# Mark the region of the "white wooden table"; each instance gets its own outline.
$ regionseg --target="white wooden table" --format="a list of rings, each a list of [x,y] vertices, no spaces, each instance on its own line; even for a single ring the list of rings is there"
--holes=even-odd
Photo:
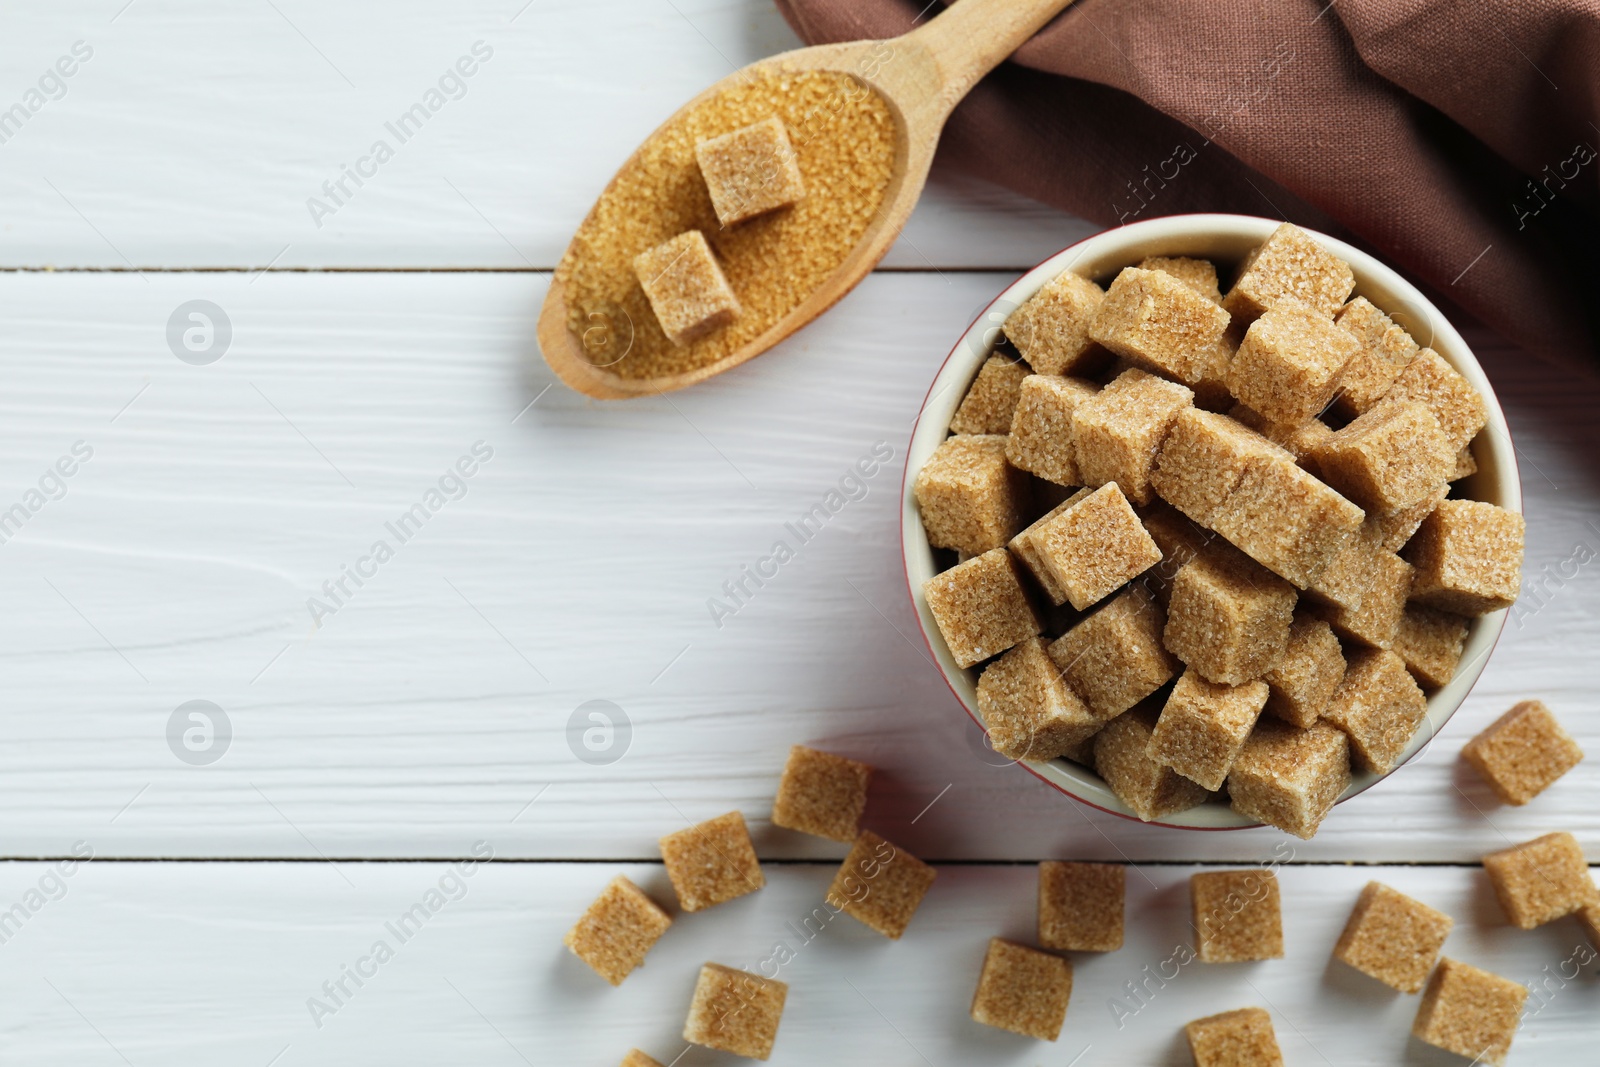
[[[1449,953],[1531,983],[1570,958],[1580,934],[1566,922],[1526,934],[1504,925],[1475,861],[1485,850],[1567,828],[1600,857],[1600,762],[1585,763],[1527,809],[1503,809],[1455,760],[1460,744],[1519,697],[1544,697],[1591,752],[1600,752],[1594,659],[1600,636],[1600,371],[1561,372],[1474,331],[1516,435],[1527,501],[1529,593],[1471,699],[1424,758],[1331,816],[1315,841],[1289,843],[1272,830],[1200,835],[1141,827],[1079,807],[1018,769],[998,766],[919,649],[895,546],[900,456],[928,380],[964,324],[1010,277],[1093,227],[979,183],[939,176],[885,265],[826,318],[754,364],[673,398],[600,406],[554,384],[533,343],[533,316],[566,237],[617,162],[679,101],[734,67],[795,43],[765,0],[476,0],[454,4],[102,0],[78,5],[5,5],[0,105],[27,111],[0,128],[0,514],[1,626],[0,719],[0,1060],[30,1064],[615,1063],[630,1045],[686,1067],[733,1062],[677,1038],[698,963],[754,964],[818,903],[841,849],[769,827],[767,806],[789,744],[813,742],[879,766],[867,823],[942,870],[905,940],[891,944],[842,919],[784,968],[793,990],[773,1064],[1186,1063],[1181,1023],[1231,1006],[1270,1006],[1291,1064],[1454,1063],[1406,1037],[1415,1004],[1327,961],[1358,887],[1376,876],[1455,915]],[[964,1014],[988,936],[1030,937],[1036,859],[1129,860],[1129,946],[1080,960],[1065,1035],[1049,1047],[976,1026]],[[559,938],[606,879],[620,870],[670,901],[654,843],[658,835],[736,807],[750,820],[769,876],[765,891],[677,923],[637,975],[613,991],[565,953]],[[1283,863],[1288,958],[1239,968],[1192,965],[1141,1004],[1125,988],[1188,939],[1186,878],[1195,865]],[[706,602],[880,440],[897,458],[737,615],[715,626]],[[1546,993],[1518,1039],[1512,1063],[1591,1063],[1600,985],[1590,969]],[[442,886],[444,903],[374,976],[335,1003],[325,992],[410,905]],[[479,60],[403,145],[385,130],[465,55]],[[395,155],[336,203],[323,191],[382,137]],[[187,303],[219,307],[232,335],[181,339]],[[592,700],[626,725],[598,755],[581,742]],[[388,527],[433,490],[439,506],[403,539]],[[184,739],[191,701],[211,701],[216,733]],[[471,478],[440,481],[477,448]],[[393,558],[362,562],[382,539]],[[314,1020],[310,997],[338,1007]]]

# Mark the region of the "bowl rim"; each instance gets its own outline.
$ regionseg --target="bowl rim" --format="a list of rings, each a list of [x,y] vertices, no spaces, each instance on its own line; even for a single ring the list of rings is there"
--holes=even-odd
[[[957,383],[964,389],[991,351],[1003,316],[995,318],[996,306],[1007,302],[1014,308],[1054,277],[1086,258],[1110,258],[1125,266],[1150,255],[1208,255],[1203,249],[1149,249],[1150,242],[1178,245],[1205,240],[1263,240],[1282,220],[1223,213],[1186,213],[1145,220],[1103,230],[1072,243],[1021,274],[978,311],[934,373],[911,430],[901,482],[901,562],[907,590],[925,647],[949,690],[975,725],[986,730],[976,708],[971,670],[956,666],[934,625],[913,570],[914,549],[931,559],[912,490],[916,472],[948,431],[948,412],[932,430],[930,407]],[[1522,513],[1521,485],[1515,446],[1496,393],[1472,350],[1438,307],[1392,267],[1347,242],[1309,228],[1300,228],[1350,265],[1357,280],[1354,294],[1381,289],[1391,298],[1387,306],[1372,298],[1384,311],[1395,312],[1395,303],[1425,318],[1430,335],[1423,347],[1432,348],[1474,386],[1485,401],[1489,421],[1474,442],[1475,457],[1484,451],[1471,500],[1487,497],[1507,510]],[[1335,806],[1363,793],[1425,753],[1476,684],[1498,644],[1509,614],[1506,608],[1472,620],[1457,673],[1449,683],[1429,694],[1426,716],[1397,763],[1386,775],[1357,771]],[[1170,829],[1220,831],[1261,827],[1224,805],[1208,803],[1146,823],[1125,806],[1092,770],[1061,759],[1043,762],[1011,761],[1074,801],[1127,820]]]

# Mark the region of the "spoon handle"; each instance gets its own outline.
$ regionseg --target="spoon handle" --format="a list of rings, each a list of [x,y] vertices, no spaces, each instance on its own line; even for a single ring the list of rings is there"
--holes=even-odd
[[[904,36],[904,42],[923,46],[939,71],[941,101],[947,110],[953,108],[980,79],[1012,53],[1073,0],[959,0],[942,13]]]

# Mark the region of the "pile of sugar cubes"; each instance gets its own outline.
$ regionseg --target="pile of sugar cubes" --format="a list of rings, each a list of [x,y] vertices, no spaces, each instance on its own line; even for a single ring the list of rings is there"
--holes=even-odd
[[[1225,795],[1237,813],[1310,838],[1358,769],[1383,775],[1395,767],[1426,715],[1426,693],[1453,677],[1473,618],[1510,606],[1519,592],[1524,518],[1491,503],[1451,495],[1453,485],[1476,471],[1471,442],[1488,421],[1485,401],[1459,372],[1359,295],[1349,266],[1288,223],[1249,253],[1225,297],[1210,261],[1154,257],[1122,270],[1106,289],[1070,270],[1050,281],[1004,322],[1009,348],[987,358],[953,417],[949,435],[918,473],[913,488],[930,545],[953,551],[954,564],[924,584],[924,599],[957,665],[979,669],[978,706],[995,750],[1019,760],[1069,759],[1094,769],[1130,810],[1149,822]]]

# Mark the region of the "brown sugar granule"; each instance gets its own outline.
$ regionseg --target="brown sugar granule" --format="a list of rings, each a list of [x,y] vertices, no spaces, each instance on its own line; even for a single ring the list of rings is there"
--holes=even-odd
[[[1341,794],[1350,785],[1349,742],[1343,731],[1321,720],[1305,730],[1270,718],[1261,720],[1229,772],[1228,794],[1234,811],[1305,839],[1310,839]]]
[[[998,355],[992,355],[983,364],[952,419],[949,429],[956,434],[997,435],[1010,433],[1023,382],[1032,373],[1026,364]]]
[[[1576,838],[1571,833],[1557,832],[1484,856],[1483,863],[1500,906],[1512,924],[1522,929],[1531,929],[1600,902],[1600,896]]]
[[[1147,369],[1192,384],[1199,381],[1207,367],[1207,358],[1222,341],[1229,322],[1229,314],[1181,279],[1165,272],[1125,267],[1110,286],[1090,325],[1090,337],[1109,351]]]
[[[1424,605],[1463,615],[1478,616],[1512,605],[1520,591],[1525,529],[1524,516],[1485,502],[1469,500],[1445,500],[1424,520],[1403,553],[1415,569],[1411,597]]]
[[[1299,302],[1324,316],[1332,316],[1345,302],[1354,286],[1354,276],[1348,265],[1320,246],[1308,233],[1285,222],[1248,254],[1231,289],[1224,298],[1223,306],[1236,318],[1249,323],[1270,308],[1285,303]]]
[[[1309,728],[1321,716],[1343,678],[1346,666],[1340,643],[1327,622],[1305,613],[1296,612],[1284,653],[1264,676],[1270,691],[1265,710],[1280,719],[1301,728]]]
[[[1236,489],[1213,517],[1211,527],[1256,561],[1302,589],[1307,589],[1340,549],[1359,531],[1365,515],[1362,509],[1287,459],[1269,457],[1253,459]]]
[[[977,687],[978,709],[993,749],[1011,760],[1044,761],[1070,754],[1097,732],[1104,722],[1072,691],[1040,638],[1030,636],[985,668]]]
[[[702,233],[691,230],[639,254],[633,261],[634,271],[660,328],[674,345],[682,346],[724,327],[735,320],[741,312],[741,307]]]
[[[696,143],[695,155],[719,222],[725,227],[797,202],[805,196],[805,185],[795,153],[783,123],[775,117],[770,116],[760,122]]]
[[[796,745],[791,747],[774,802],[772,821],[775,825],[842,842],[854,841],[858,832],[858,822],[865,807],[869,780],[873,769],[870,765],[830,753]]]
[[[1228,368],[1228,383],[1235,398],[1273,423],[1297,426],[1321,413],[1333,396],[1342,370],[1360,349],[1354,337],[1314,310],[1295,302],[1274,307],[1250,325]]]
[[[1003,332],[1037,373],[1045,375],[1092,374],[1110,360],[1110,354],[1090,340],[1088,333],[1091,321],[1105,294],[1095,283],[1071,271],[1065,271],[1047,283],[1008,316],[1003,326]]]
[[[1039,864],[1038,935],[1041,946],[1056,951],[1113,951],[1122,947],[1124,939],[1125,886],[1126,868],[1118,864],[1046,861]]]
[[[742,815],[734,811],[661,838],[660,845],[665,868],[685,912],[695,912],[760,889],[765,882]]]
[[[664,1067],[660,1062],[637,1049],[632,1049],[623,1058],[620,1067]]]
[[[1119,375],[1094,396],[1081,400],[1073,410],[1073,445],[1083,484],[1097,487],[1115,480],[1129,500],[1141,505],[1149,505],[1156,495],[1149,478],[1166,435],[1178,413],[1191,405],[1193,394],[1189,388],[1137,369],[1130,369]]]
[[[1279,886],[1275,873],[1264,869],[1202,872],[1191,875],[1192,924],[1197,934],[1196,954],[1199,961],[1209,963],[1227,963],[1283,958],[1284,950]]]
[[[1407,605],[1396,631],[1393,646],[1419,684],[1428,688],[1438,688],[1448,683],[1454,675],[1463,652],[1470,621],[1464,617],[1411,603]]]
[[[1161,271],[1176,278],[1214,303],[1220,303],[1222,298],[1215,266],[1208,260],[1185,257],[1147,257],[1137,265],[1139,269],[1149,271]]]
[[[1360,351],[1345,367],[1333,407],[1338,414],[1353,417],[1369,410],[1382,399],[1398,376],[1419,352],[1419,345],[1405,330],[1363,297],[1357,297],[1344,306],[1336,316],[1337,325],[1355,335],[1361,346]]]
[[[617,986],[641,963],[650,949],[671,924],[671,917],[626,877],[616,876],[562,940],[565,945],[611,985]]]
[[[1367,511],[1384,513],[1414,506],[1446,482],[1455,462],[1455,453],[1431,412],[1424,405],[1410,401],[1396,401],[1380,404],[1322,440],[1310,453],[1319,476]]]
[[[827,892],[825,901],[888,938],[899,940],[935,878],[936,870],[870,831],[864,831],[858,837]]]
[[[1009,464],[1005,455],[1007,438],[1000,435],[957,435],[942,442],[918,473],[912,486],[927,537],[934,547],[951,548],[975,556],[1006,544],[1020,529],[1028,495],[1025,476]]]
[[[1519,1025],[1528,990],[1525,986],[1448,957],[1441,960],[1424,992],[1411,1033],[1423,1042],[1479,1063],[1503,1066]]]
[[[1283,1060],[1269,1015],[1264,1009],[1251,1007],[1227,1012],[1192,1021],[1186,1025],[1185,1031],[1196,1067],[1283,1067]]]
[[[1166,616],[1147,589],[1133,584],[1049,645],[1049,655],[1061,668],[1069,684],[1102,720],[1118,715],[1155,691],[1176,673],[1179,663],[1161,642]]]
[[[1268,684],[1258,680],[1239,685],[1211,684],[1191,668],[1180,677],[1161,712],[1149,744],[1148,756],[1211,791],[1220,789],[1268,699]]]
[[[1082,379],[1034,373],[1020,385],[1005,452],[1012,465],[1058,485],[1073,486],[1082,484],[1071,431],[1074,411],[1078,404],[1099,392],[1099,385]]]
[[[1384,397],[1384,401],[1416,401],[1427,407],[1437,420],[1452,449],[1464,448],[1487,423],[1487,407],[1483,399],[1469,382],[1432,349],[1423,349],[1406,366]]]
[[[1211,795],[1207,790],[1151,757],[1150,744],[1158,719],[1158,710],[1146,704],[1129,711],[1108,723],[1095,737],[1094,766],[1109,788],[1139,819],[1148,822],[1194,807],[1206,801]]]
[[[1462,756],[1490,786],[1504,803],[1520,806],[1529,802],[1582,760],[1583,752],[1542,701],[1528,700],[1517,704],[1469,742],[1462,750]]]
[[[706,963],[700,971],[682,1037],[691,1043],[753,1059],[764,1060],[769,1058],[776,1038],[787,994],[788,984],[714,963]]]
[[[1454,923],[1449,916],[1376,881],[1371,881],[1363,890],[1333,951],[1335,958],[1401,992],[1414,993],[1421,990]]]
[[[1056,1041],[1063,1025],[1072,988],[1072,968],[1068,959],[998,938],[991,938],[971,1007],[971,1016],[977,1022],[1041,1040]]]
[[[1160,561],[1162,555],[1116,483],[1109,483],[1083,497],[1075,497],[1063,511],[1032,528],[1028,540],[1032,556],[1030,565],[1036,562],[1050,575],[1046,587],[1061,590],[1076,611],[1086,609]]]
[[[1005,549],[999,548],[975,557],[937,575],[925,582],[923,588],[927,605],[953,657],[962,668],[973,666],[1040,632],[1042,626],[1022,586],[1015,562]]]
[[[898,127],[887,102],[857,78],[834,71],[755,72],[690,107],[658,130],[622,168],[582,224],[556,271],[569,311],[569,329],[580,338],[601,315],[614,323],[631,323],[632,345],[620,361],[612,349],[589,356],[621,377],[635,379],[680,374],[716,364],[760,336],[832,276],[877,218],[894,166]],[[744,312],[728,327],[679,348],[662,331],[631,271],[631,260],[637,254],[689,229],[707,233]],[[766,214],[733,227],[721,228],[695,155],[696,143],[774,117],[786,127],[808,194],[790,209]]]
[[[1396,766],[1426,713],[1426,698],[1398,655],[1390,651],[1375,649],[1362,649],[1351,652],[1345,676],[1321,718],[1349,734],[1354,761],[1359,767],[1385,775]]]
[[[1288,641],[1297,594],[1291,585],[1225,544],[1214,545],[1180,569],[1173,582],[1163,637],[1164,646],[1207,680],[1221,684],[1238,685],[1261,677],[1283,653]]]

